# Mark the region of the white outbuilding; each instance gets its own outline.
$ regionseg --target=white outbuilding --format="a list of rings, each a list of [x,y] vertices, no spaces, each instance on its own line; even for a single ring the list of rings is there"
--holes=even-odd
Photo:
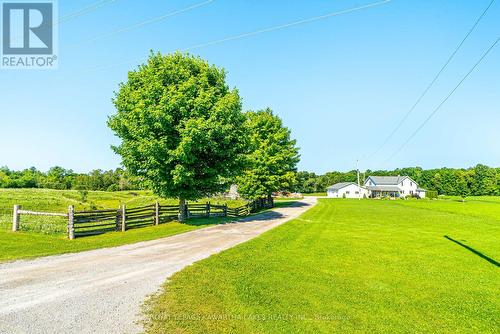
[[[336,198],[363,198],[368,196],[368,191],[366,188],[359,186],[353,182],[342,182],[333,185],[327,188],[327,197]]]

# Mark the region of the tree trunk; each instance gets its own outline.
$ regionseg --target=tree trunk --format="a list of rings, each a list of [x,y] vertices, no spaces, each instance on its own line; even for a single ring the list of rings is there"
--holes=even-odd
[[[184,222],[187,219],[186,214],[186,200],[182,198],[180,198],[179,201],[179,220],[180,222]]]
[[[267,197],[268,201],[267,206],[269,207],[273,207],[274,205],[273,201],[272,194],[268,194],[268,199]]]

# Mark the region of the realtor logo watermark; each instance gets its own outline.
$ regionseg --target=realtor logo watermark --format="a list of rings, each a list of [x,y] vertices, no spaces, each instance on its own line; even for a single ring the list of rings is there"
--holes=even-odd
[[[56,69],[58,64],[57,46],[57,9],[56,2],[48,0],[42,1],[14,1],[0,0],[1,4],[1,34],[2,38],[1,45],[1,60],[0,67],[3,69]]]

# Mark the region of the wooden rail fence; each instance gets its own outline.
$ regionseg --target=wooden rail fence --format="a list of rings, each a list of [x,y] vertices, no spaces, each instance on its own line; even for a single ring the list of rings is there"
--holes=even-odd
[[[33,215],[66,217],[68,220],[67,230],[69,239],[73,239],[77,237],[100,234],[113,231],[124,231],[131,229],[160,224],[179,219],[180,215],[180,207],[176,205],[160,205],[157,201],[156,203],[139,207],[129,208],[123,205],[116,209],[95,210],[87,211],[75,211],[73,206],[69,206],[68,213],[61,213],[41,212],[22,210],[20,205],[14,205],[12,231],[18,231],[21,223],[21,215]],[[274,207],[273,200],[265,198],[253,201],[239,207],[233,208],[228,208],[227,204],[222,205],[212,204],[209,202],[202,204],[197,203],[191,204],[186,203],[185,208],[184,217],[188,218],[231,217],[239,217],[246,216],[261,209]]]

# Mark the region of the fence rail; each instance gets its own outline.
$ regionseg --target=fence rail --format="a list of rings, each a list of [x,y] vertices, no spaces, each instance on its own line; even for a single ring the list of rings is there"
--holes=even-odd
[[[49,216],[55,216],[66,217],[69,215],[66,213],[58,213],[44,212],[40,212],[25,210],[17,210],[18,214],[32,215]]]
[[[245,216],[264,208],[270,208],[274,206],[272,198],[264,198],[256,200],[235,208],[229,208],[226,204],[222,205],[207,203],[203,204],[197,203],[190,204],[186,203],[183,215],[181,215],[180,207],[175,205],[161,205],[157,202],[153,204],[139,207],[128,208],[124,205],[116,209],[112,209],[84,211],[75,211],[73,206],[69,206],[67,213],[40,212],[26,210],[22,210],[20,205],[14,205],[12,231],[18,231],[21,223],[21,215],[55,216],[68,218],[67,232],[70,239],[83,236],[100,234],[113,231],[124,231],[131,229],[160,224],[179,219],[182,217],[189,218],[234,217],[240,217]]]

